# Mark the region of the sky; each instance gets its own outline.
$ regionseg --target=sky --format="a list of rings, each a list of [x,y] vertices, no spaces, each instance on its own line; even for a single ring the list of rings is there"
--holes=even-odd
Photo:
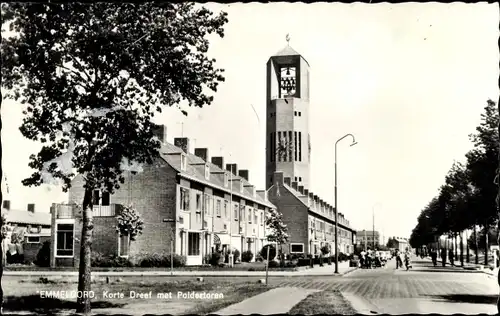
[[[350,148],[348,138],[338,144],[338,207],[356,230],[371,229],[374,223],[387,241],[388,236],[409,237],[421,210],[436,194],[454,160],[463,161],[464,155],[472,146],[468,137],[478,124],[487,99],[498,100],[499,91],[498,10],[496,4],[478,3],[474,4],[454,3],[356,4],[314,3],[231,4],[227,5],[210,3],[205,6],[214,11],[226,10],[229,19],[223,39],[212,36],[209,57],[216,58],[218,67],[225,69],[225,82],[220,85],[212,105],[202,108],[189,108],[187,117],[174,107],[165,111],[155,120],[166,125],[169,142],[180,136],[190,137],[191,147],[208,147],[210,156],[224,155],[227,163],[237,163],[239,169],[249,169],[251,182],[261,189],[265,186],[266,63],[270,57],[286,46],[286,34],[290,36],[290,45],[309,62],[311,74],[310,81],[311,191],[333,205],[334,179],[334,142],[347,133],[353,133],[358,144]],[[66,201],[66,195],[57,187],[26,188],[20,182],[33,172],[27,166],[29,155],[38,151],[40,145],[24,139],[18,129],[22,121],[21,106],[10,100],[4,100],[2,106],[2,167],[6,174],[12,208],[25,209],[27,203],[36,203],[38,212],[46,212],[51,203]],[[6,194],[5,183],[1,190]]]

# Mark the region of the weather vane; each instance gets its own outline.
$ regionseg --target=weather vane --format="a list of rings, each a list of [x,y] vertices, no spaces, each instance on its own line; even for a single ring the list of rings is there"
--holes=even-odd
[[[288,44],[289,46],[290,37],[288,33],[286,36],[287,45]]]

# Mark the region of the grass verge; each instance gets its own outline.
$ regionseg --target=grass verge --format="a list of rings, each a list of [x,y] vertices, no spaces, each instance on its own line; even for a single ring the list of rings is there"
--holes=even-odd
[[[164,314],[166,310],[171,314],[205,314],[214,313],[221,309],[255,295],[265,292],[271,288],[264,285],[251,282],[238,282],[217,279],[200,282],[193,280],[171,280],[164,282],[152,279],[144,279],[133,283],[124,281],[107,283],[97,282],[91,285],[96,297],[92,299],[92,308],[94,313],[103,314],[124,314],[135,315],[147,313],[156,314]],[[76,308],[76,299],[67,299],[51,297],[42,297],[39,291],[76,291],[76,283],[63,280],[47,281],[43,278],[30,282],[24,281],[4,280],[4,288],[6,296],[4,298],[4,313],[22,313],[65,314],[74,312]],[[195,293],[203,295],[202,297],[180,297],[177,292],[190,293]],[[145,293],[147,297],[140,297],[132,298],[131,291],[138,293]],[[105,293],[122,293],[124,297],[111,297]],[[170,297],[156,296],[161,293],[166,294],[171,293]],[[202,293],[208,293],[210,297]],[[213,294],[217,294],[215,299]]]
[[[326,291],[322,291],[313,293],[300,302],[291,309],[288,314],[296,315],[300,314],[304,315],[323,314],[353,315],[357,313],[351,305],[338,290],[330,290]]]

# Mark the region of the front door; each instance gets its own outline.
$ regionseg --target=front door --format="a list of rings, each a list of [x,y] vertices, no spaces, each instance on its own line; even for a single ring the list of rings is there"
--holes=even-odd
[[[186,265],[202,265],[201,241],[201,233],[197,232],[188,232],[187,237],[187,244],[188,242],[187,250]]]

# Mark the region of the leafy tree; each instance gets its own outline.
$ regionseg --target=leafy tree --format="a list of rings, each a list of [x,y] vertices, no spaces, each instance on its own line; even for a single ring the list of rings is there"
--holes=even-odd
[[[4,260],[5,262],[3,247],[3,241],[6,237],[7,233],[7,221],[6,216],[4,213],[0,214],[0,315],[4,314],[3,313],[3,287],[1,282],[3,274]]]
[[[135,241],[138,235],[142,234],[143,229],[144,227],[144,223],[139,213],[131,206],[126,206],[117,214],[116,219],[117,219],[116,230],[120,236],[128,236],[129,244],[133,241]]]
[[[217,90],[218,83],[223,81],[222,70],[214,67],[215,60],[206,56],[209,46],[207,35],[213,33],[223,37],[227,14],[223,12],[216,15],[204,8],[197,8],[191,3],[80,3],[16,3],[2,4],[3,26],[8,26],[15,35],[3,39],[1,46],[3,87],[9,90],[7,96],[20,102],[25,108],[21,132],[26,138],[44,144],[39,153],[31,156],[29,165],[36,171],[22,183],[27,186],[38,185],[43,183],[62,184],[63,191],[68,191],[74,172],[83,175],[85,192],[82,204],[83,213],[78,290],[87,291],[91,290],[92,198],[92,190],[104,190],[112,194],[124,182],[123,171],[133,164],[150,164],[158,157],[159,141],[153,137],[153,115],[171,106],[176,106],[185,114],[181,107],[182,102],[190,106],[202,107],[211,103],[213,99],[210,93]],[[90,313],[90,298],[78,298],[77,312]]]
[[[393,238],[389,238],[386,245],[387,248],[396,248],[397,246],[397,241]]]
[[[270,232],[267,237],[268,241],[272,242],[276,242],[280,250],[280,256],[282,259],[283,250],[281,246],[287,242],[289,238],[287,225],[283,221],[283,214],[275,209],[269,210],[266,220],[266,225],[270,228]]]

